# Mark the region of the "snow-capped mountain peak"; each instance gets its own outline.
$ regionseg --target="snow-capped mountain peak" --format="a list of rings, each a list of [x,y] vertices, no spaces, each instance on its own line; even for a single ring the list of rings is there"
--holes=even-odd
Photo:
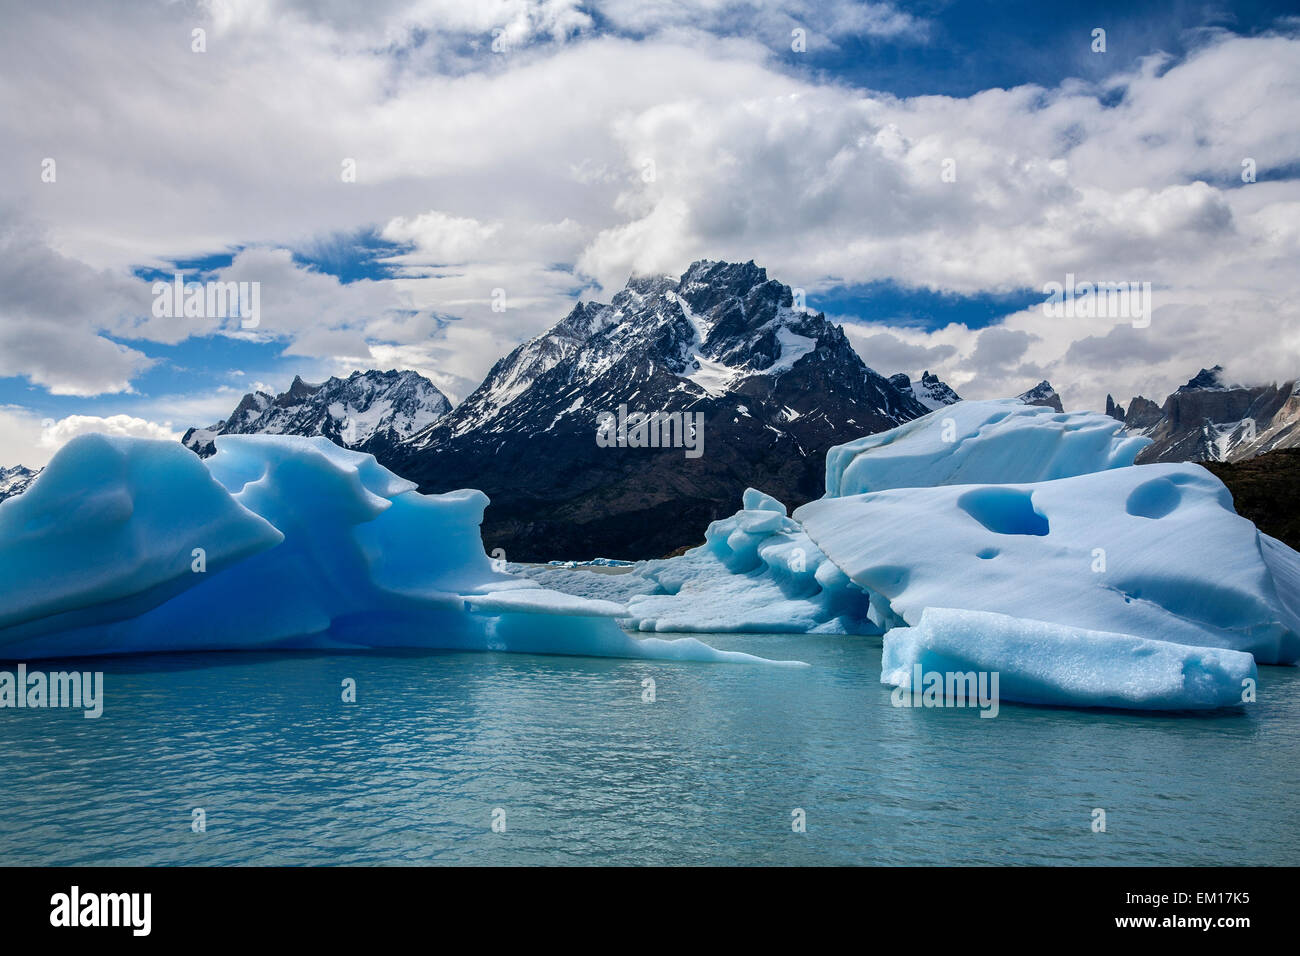
[[[927,411],[910,393],[900,397],[856,356],[841,330],[822,315],[795,309],[791,288],[767,277],[766,270],[754,264],[699,260],[678,278],[659,275],[634,277],[607,303],[580,303],[550,330],[528,341],[497,362],[481,386],[445,418],[412,441],[423,448],[473,432],[498,434],[529,428],[553,429],[561,418],[574,417],[585,422],[620,397],[662,410],[740,393],[755,375],[778,379],[808,360],[852,369],[856,390],[866,385],[894,424]]]
[[[930,411],[961,401],[961,397],[948,385],[926,370],[919,381],[913,383],[907,373],[898,373],[889,379],[890,383],[901,391],[910,392],[920,404]]]
[[[512,556],[584,557],[617,549],[621,556],[659,554],[692,540],[711,519],[726,513],[746,485],[763,484],[796,503],[821,492],[824,453],[830,446],[916,418],[930,410],[909,390],[898,390],[861,360],[840,327],[819,314],[796,308],[793,291],[755,264],[700,260],[679,276],[635,276],[606,303],[581,303],[550,330],[522,344],[495,365],[481,386],[445,418],[403,444],[390,465],[429,492],[471,485],[485,491],[493,501],[483,524],[486,541],[503,544]],[[684,467],[682,453],[642,454],[633,447],[620,454],[595,443],[598,415],[629,412],[702,415],[706,450]],[[676,485],[688,512],[667,521],[655,513],[667,485]],[[551,517],[563,510],[612,518],[603,524],[586,525]]]
[[[6,467],[0,466],[0,501],[10,498],[22,493],[40,473],[41,469],[33,469],[20,465]]]
[[[1226,383],[1223,378],[1224,370],[1221,365],[1216,365],[1209,369],[1203,368],[1191,379],[1184,385],[1177,388],[1178,392],[1224,390],[1242,387]]]
[[[1024,404],[1054,408],[1058,412],[1063,412],[1063,405],[1058,394],[1048,381],[1043,380],[1032,388],[1015,397]]]
[[[1152,438],[1152,444],[1142,451],[1139,462],[1175,461],[1231,461],[1249,458],[1276,448],[1300,447],[1300,382],[1251,386],[1226,383],[1221,365],[1202,370],[1168,396],[1161,407],[1140,395],[1134,398],[1124,419],[1127,430]]]
[[[334,377],[321,384],[309,384],[297,376],[287,391],[276,396],[261,391],[246,394],[228,419],[203,429],[190,429],[181,441],[203,457],[216,451],[213,441],[218,435],[259,433],[313,436],[322,435],[345,447],[369,451],[407,439],[437,421],[451,408],[448,399],[427,379],[412,371],[357,371],[343,379]]]

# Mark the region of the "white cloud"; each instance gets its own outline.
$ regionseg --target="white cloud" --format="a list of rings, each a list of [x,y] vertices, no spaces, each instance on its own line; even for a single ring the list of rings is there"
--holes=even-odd
[[[34,468],[43,466],[53,452],[40,445],[41,419],[27,408],[9,405],[0,405],[0,467],[23,465]]]
[[[42,447],[55,451],[76,436],[94,433],[107,435],[168,440],[179,440],[180,433],[154,422],[126,415],[115,415],[106,417],[83,415],[71,415],[56,421],[48,420],[42,424],[39,442]]]
[[[219,33],[261,32],[293,26],[310,28],[322,24],[350,48],[360,49],[412,43],[430,33],[446,42],[474,37],[490,39],[497,35],[513,46],[544,39],[563,41],[592,27],[592,17],[581,9],[582,0],[373,0],[362,5],[346,2],[301,2],[297,0],[205,0]]]
[[[796,20],[828,44],[849,36],[923,37],[927,25],[886,4],[743,3],[720,0],[589,5],[521,0],[462,4],[436,0],[354,5],[214,0],[208,20],[181,4],[111,11],[88,6],[76,30],[35,6],[10,13],[0,48],[11,81],[0,88],[0,205],[44,226],[39,242],[0,238],[0,376],[19,375],[48,390],[74,394],[125,391],[150,361],[133,345],[217,332],[282,343],[307,372],[389,362],[417,368],[459,395],[509,348],[562,317],[576,296],[607,298],[631,271],[679,271],[697,257],[753,259],[808,292],[881,279],[960,294],[1036,287],[1072,272],[1085,278],[1151,280],[1158,308],[1151,329],[1122,331],[1106,321],[1050,321],[1034,309],[1006,319],[1003,332],[889,329],[865,316],[850,330],[871,364],[911,359],[977,395],[1018,392],[1045,373],[1072,402],[1098,405],[1106,390],[1164,393],[1204,364],[1239,365],[1244,379],[1295,374],[1300,185],[1269,174],[1300,156],[1300,127],[1290,115],[1300,96],[1300,41],[1284,36],[1212,36],[1181,64],[1154,59],[1098,88],[1079,83],[901,99],[789,74],[776,57]],[[242,247],[221,278],[262,282],[262,326],[249,334],[215,320],[158,320],[147,314],[148,290],[127,267]],[[294,263],[290,249],[365,227],[411,245],[392,280],[344,282]],[[616,28],[650,34],[641,42],[595,34],[593,8]],[[199,22],[212,28],[206,54],[189,52],[190,29]],[[1261,181],[1244,187],[1236,177],[1246,156],[1257,161]],[[58,182],[41,183],[39,159],[58,159]],[[494,28],[515,44],[508,54],[490,50]],[[356,159],[357,183],[341,180],[341,162]],[[506,290],[507,312],[491,310],[495,288]],[[956,183],[941,180],[943,160],[955,160]],[[727,35],[751,20],[758,39]],[[1099,94],[1123,88],[1119,103],[1105,106]],[[63,56],[47,56],[56,35]]]
[[[91,433],[170,440],[178,440],[181,433],[164,424],[125,414],[107,416],[73,415],[57,419],[41,418],[28,409],[18,406],[0,406],[0,468],[21,464],[35,468],[44,466],[58,449],[74,437]]]
[[[153,363],[143,353],[107,339],[103,333],[121,328],[124,318],[146,306],[143,288],[128,278],[94,268],[59,253],[48,244],[45,237],[16,217],[0,225],[0,376],[19,376],[56,394],[84,396],[129,390],[131,378]]]
[[[500,229],[500,225],[484,225],[472,218],[450,216],[434,210],[419,215],[411,219],[398,217],[389,222],[382,233],[385,238],[398,243],[413,242],[421,252],[436,263],[462,263],[472,259],[483,258],[489,251],[489,244]]]

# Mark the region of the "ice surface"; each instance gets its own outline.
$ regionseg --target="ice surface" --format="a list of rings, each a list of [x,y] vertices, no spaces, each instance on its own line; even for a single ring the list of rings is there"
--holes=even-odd
[[[1258,679],[1252,655],[1234,650],[1189,646],[1124,634],[1090,630],[984,612],[931,607],[922,612],[917,626],[891,629],[884,637],[881,683],[908,689],[915,696],[931,679],[915,675],[984,673],[997,675],[998,699],[1035,704],[1170,710],[1219,708],[1242,704],[1247,682]]]
[[[611,601],[626,605],[623,625],[643,632],[877,634],[883,630],[871,621],[868,595],[854,584],[809,540],[778,500],[751,487],[744,492],[741,512],[710,524],[705,544],[674,558],[637,562],[627,573],[598,573],[576,567],[520,568],[521,572],[553,588],[595,600]]]
[[[1015,400],[962,401],[885,432],[870,435],[831,449],[826,460],[827,497],[837,497],[895,488],[978,483],[1024,483],[1067,477],[1130,465],[1149,439],[1122,434],[1123,423],[1098,413],[1057,413],[1051,408],[1024,405]]]
[[[209,575],[280,543],[284,536],[266,520],[240,506],[210,474],[198,457],[178,443],[89,435],[65,446],[26,493],[0,504],[0,635],[5,639],[130,617],[193,585],[193,549],[204,548]]]
[[[123,652],[231,649],[418,647],[716,661],[759,661],[750,655],[715,650],[696,640],[637,640],[614,623],[622,606],[549,592],[530,580],[496,570],[482,548],[479,527],[488,498],[473,490],[424,497],[368,455],[342,449],[323,438],[254,435],[217,437],[217,453],[205,463],[175,442],[81,436],[63,448],[28,492],[0,506],[0,658],[15,659]],[[196,567],[194,549],[202,549],[207,566]]]
[[[869,620],[869,597],[821,553],[776,499],[752,488],[743,493],[743,510],[708,526],[705,544],[679,557],[643,563],[632,573],[648,583],[652,592],[627,597],[630,625],[642,631],[879,634],[881,629]]]
[[[1062,479],[1026,484],[980,484],[894,489],[809,503],[794,514],[811,540],[857,584],[872,594],[873,612],[885,624],[917,624],[926,608],[944,607],[993,612],[1079,628],[1130,634],[1180,644],[1250,651],[1260,663],[1295,663],[1300,656],[1300,625],[1289,590],[1300,576],[1300,554],[1260,534],[1251,522],[1235,514],[1227,487],[1201,466],[1183,463],[1130,466]]]

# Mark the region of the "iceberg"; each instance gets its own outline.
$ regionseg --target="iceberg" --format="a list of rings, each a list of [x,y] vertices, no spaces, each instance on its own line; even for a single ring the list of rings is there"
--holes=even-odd
[[[1024,405],[1017,400],[961,401],[882,433],[872,434],[829,450],[826,461],[826,497],[841,497],[888,489],[959,484],[1028,483],[1082,475],[1130,465],[1151,439],[1123,434],[1123,423],[1105,415],[1087,412],[1059,413],[1048,407]]]
[[[705,544],[672,558],[636,562],[626,573],[594,573],[579,566],[520,569],[557,590],[595,600],[625,604],[622,626],[642,632],[742,633],[880,634],[884,630],[872,620],[869,595],[858,587],[815,546],[778,500],[751,487],[744,492],[741,511],[708,525]]]
[[[1197,710],[1239,706],[1247,701],[1257,679],[1256,661],[1250,654],[1239,651],[1183,645],[1126,634],[1096,631],[985,612],[932,607],[924,609],[916,626],[894,628],[884,636],[881,682],[895,688],[895,703],[902,696],[917,696],[929,684],[940,699],[951,687],[964,697],[980,675],[997,675],[984,683],[997,689],[996,698],[1032,704],[1155,710]],[[959,675],[968,679],[953,681],[948,675]],[[942,680],[930,680],[932,674],[942,675]]]
[[[1005,402],[965,402],[895,429],[831,450],[826,470],[830,493],[788,515],[782,503],[754,489],[746,491],[741,512],[710,525],[704,545],[670,560],[642,562],[630,573],[609,576],[568,569],[556,587],[627,605],[625,625],[647,631],[777,631],[836,634],[888,634],[898,654],[926,614],[975,615],[982,627],[962,623],[968,644],[990,634],[989,657],[965,647],[965,656],[1015,675],[1026,645],[1036,648],[1035,678],[1046,681],[1043,700],[1101,706],[1197,708],[1232,703],[1246,657],[1260,663],[1293,664],[1300,658],[1300,556],[1235,513],[1227,488],[1197,464],[1132,464],[1145,439],[1125,436],[1114,419]],[[1010,632],[1034,636],[1032,646],[995,638]],[[1171,662],[1177,662],[1188,683],[1175,688]],[[1078,654],[1082,645],[1096,651],[1087,669]],[[1116,674],[1138,689],[1116,690]],[[1149,664],[1148,684],[1132,684]],[[1014,680],[1009,694],[1028,694]],[[1111,670],[1097,670],[1109,654]]]
[[[175,443],[129,441],[89,435],[68,444],[24,494],[0,503],[0,634],[7,640],[123,619],[161,603],[193,585],[196,548],[212,574],[280,543],[285,537],[272,524],[238,504],[190,451]]]
[[[750,487],[743,495],[741,512],[709,524],[704,544],[676,558],[645,562],[630,574],[640,579],[640,592],[627,596],[628,626],[643,631],[678,632],[746,632],[836,634],[880,634],[882,629],[870,619],[870,598],[821,552],[778,500]]]
[[[822,552],[871,596],[875,618],[891,626],[918,625],[927,607],[999,613],[1073,628],[1128,634],[1177,644],[1245,651],[1261,663],[1295,663],[1300,656],[1300,624],[1292,589],[1300,576],[1300,554],[1261,534],[1250,521],[1235,514],[1227,487],[1198,464],[1135,465],[1029,484],[977,484],[897,488],[811,502],[794,512],[804,531]],[[1031,427],[1025,444],[1037,446]]]
[[[340,649],[414,647],[712,661],[762,661],[753,655],[716,650],[695,639],[636,639],[615,622],[627,609],[611,601],[589,601],[545,589],[533,581],[498,570],[483,550],[479,529],[488,498],[473,489],[426,497],[365,454],[342,449],[323,438],[259,435],[217,437],[216,454],[205,462],[173,442],[88,435],[66,444],[27,492],[0,505],[0,657],[11,660],[135,652],[252,649]]]

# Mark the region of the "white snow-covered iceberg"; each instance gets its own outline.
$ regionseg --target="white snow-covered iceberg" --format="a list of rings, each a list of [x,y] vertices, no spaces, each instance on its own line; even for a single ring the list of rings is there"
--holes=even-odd
[[[899,488],[808,503],[794,514],[812,541],[858,585],[871,594],[874,615],[888,625],[917,625],[926,608],[955,608],[999,613],[1076,628],[1125,634],[1180,644],[1246,651],[1261,663],[1295,663],[1300,656],[1300,624],[1289,589],[1300,576],[1300,555],[1266,536],[1234,512],[1229,491],[1214,475],[1195,464],[1156,464],[1123,467],[1079,476],[1025,484],[979,484]]]
[[[177,443],[89,435],[67,444],[27,492],[0,505],[0,659],[158,651],[234,649],[420,647],[712,661],[758,661],[750,655],[715,650],[696,640],[635,639],[615,623],[627,613],[621,604],[580,600],[495,569],[482,548],[479,527],[488,498],[474,490],[425,497],[366,455],[339,448],[327,440],[280,436],[221,436],[214,456],[205,463]]]
[[[1025,405],[1016,400],[962,401],[885,432],[870,435],[830,449],[826,462],[826,496],[839,497],[895,488],[959,484],[1026,483],[1069,477],[1132,465],[1136,455],[1151,439],[1123,434],[1123,424],[1106,415],[1087,412],[1059,413],[1050,408]]]
[[[882,630],[871,621],[869,596],[858,587],[815,546],[778,500],[751,488],[744,493],[742,511],[709,525],[705,544],[675,558],[646,562],[631,573],[640,578],[650,593],[634,594],[627,599],[630,626],[643,631],[680,632],[736,632],[846,634],[878,634]]]
[[[996,699],[1034,704],[1167,710],[1220,708],[1240,705],[1249,700],[1258,676],[1251,654],[1218,648],[1195,647],[1123,634],[1088,630],[986,612],[931,607],[924,610],[916,626],[895,628],[886,634],[883,644],[881,683],[898,688],[895,699],[931,694],[939,702],[951,691],[964,698],[975,686],[994,687]]]

